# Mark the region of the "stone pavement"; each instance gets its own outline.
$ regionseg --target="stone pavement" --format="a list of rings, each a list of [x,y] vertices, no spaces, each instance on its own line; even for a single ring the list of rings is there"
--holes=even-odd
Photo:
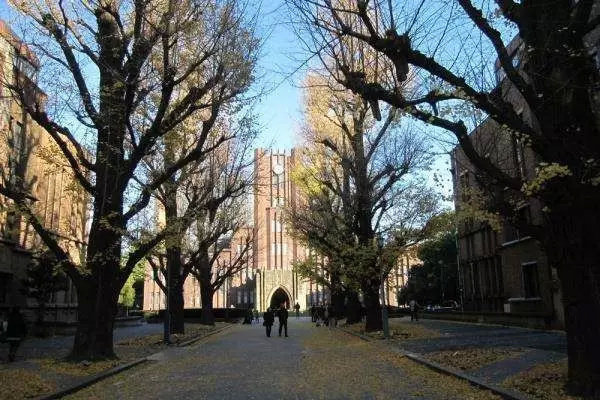
[[[293,316],[289,321],[290,338],[275,336],[267,339],[262,325],[236,325],[225,331],[185,348],[170,348],[151,357],[151,361],[117,375],[74,394],[71,398],[90,399],[251,399],[416,399],[495,399],[490,393],[473,388],[463,381],[440,374],[387,350],[385,346],[363,341],[341,331],[315,327],[306,317],[296,320]]]
[[[425,319],[415,323],[439,332],[441,336],[433,339],[405,340],[398,344],[401,349],[426,356],[430,353],[443,350],[459,350],[469,348],[476,348],[489,347],[519,350],[521,352],[512,358],[505,359],[468,372],[468,374],[489,383],[498,385],[508,378],[532,367],[539,364],[555,362],[567,357],[566,335],[562,332],[556,331],[545,331],[514,327],[466,323]],[[410,323],[410,318],[404,317],[397,320]]]

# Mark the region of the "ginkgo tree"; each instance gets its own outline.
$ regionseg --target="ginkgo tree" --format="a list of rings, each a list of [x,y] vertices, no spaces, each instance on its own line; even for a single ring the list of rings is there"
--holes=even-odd
[[[498,208],[505,217],[513,218],[517,202],[540,201],[545,214],[541,224],[523,224],[519,226],[543,245],[550,265],[557,269],[562,288],[569,357],[569,385],[575,391],[592,396],[600,394],[600,348],[597,344],[600,330],[600,248],[597,243],[597,229],[600,216],[600,168],[598,35],[600,20],[597,3],[592,0],[546,2],[535,0],[498,0],[491,2],[420,0],[411,1],[327,0],[287,0],[295,14],[299,35],[312,53],[335,60],[330,72],[337,82],[372,103],[384,102],[435,128],[439,135],[450,133],[478,172],[478,179],[497,192]],[[527,177],[508,169],[475,143],[469,133],[469,119],[477,114],[497,124],[496,133],[519,141],[534,153],[537,166],[533,176]],[[393,80],[374,81],[361,64],[348,62],[347,54],[353,53],[350,39],[356,40],[381,56],[393,69]],[[403,83],[417,76],[418,83],[411,92],[399,90]]]
[[[300,206],[288,212],[292,233],[332,262],[325,267],[330,278],[329,285],[335,288],[340,281],[361,291],[366,309],[366,331],[380,330],[382,326],[379,297],[380,286],[392,267],[406,238],[391,234],[395,232],[414,232],[439,210],[435,195],[414,179],[418,171],[427,165],[428,159],[424,139],[400,125],[400,113],[393,107],[374,108],[367,101],[345,89],[327,75],[315,71],[306,79],[306,132],[307,144],[303,160],[294,175],[303,200]],[[357,47],[352,55],[358,63],[371,62],[366,51]],[[382,116],[383,122],[377,122],[373,115]]]
[[[50,232],[45,229],[29,208],[27,193],[1,186],[0,193],[12,199],[17,204],[73,282],[78,292],[78,327],[70,357],[78,359],[93,359],[114,357],[113,330],[119,292],[138,261],[164,238],[164,232],[133,245],[122,268],[120,262],[129,225],[151,200],[152,193],[192,161],[205,157],[211,150],[206,141],[216,120],[247,93],[255,78],[254,69],[258,46],[249,7],[244,1],[188,0],[96,0],[88,1],[36,0],[10,2],[21,14],[28,33],[28,43],[44,61],[40,77],[49,98],[47,105],[27,100],[24,88],[13,85],[14,94],[21,97],[26,113],[48,132],[66,158],[79,184],[90,195],[92,211],[84,263],[76,265]],[[195,137],[182,153],[154,174],[143,173],[140,168],[142,160],[156,156],[166,135],[176,131],[191,117],[196,117]]]

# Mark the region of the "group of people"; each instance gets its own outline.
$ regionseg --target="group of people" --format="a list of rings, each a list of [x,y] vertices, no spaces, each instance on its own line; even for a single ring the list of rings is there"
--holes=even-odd
[[[311,320],[318,326],[324,325],[333,328],[337,326],[337,319],[335,309],[332,304],[325,303],[324,305],[318,304],[315,307],[314,303],[310,308]]]
[[[260,315],[257,309],[255,308],[249,308],[243,322],[243,324],[247,324],[260,323]]]
[[[8,315],[1,319],[0,320],[0,336],[2,340],[8,342],[9,346],[8,361],[12,363],[15,359],[17,351],[22,341],[27,334],[27,325],[18,307],[12,307]]]
[[[278,318],[279,326],[279,336],[281,337],[283,329],[286,338],[288,335],[288,326],[287,328],[288,312],[284,302],[282,303],[279,308],[275,311],[270,307],[264,312],[263,317],[263,324],[266,329],[266,336],[269,337],[271,336],[271,332],[275,319],[275,314]]]

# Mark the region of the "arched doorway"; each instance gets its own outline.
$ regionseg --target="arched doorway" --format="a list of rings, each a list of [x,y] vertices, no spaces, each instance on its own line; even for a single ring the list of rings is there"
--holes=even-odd
[[[290,307],[290,299],[288,295],[285,290],[283,290],[280,286],[273,294],[271,298],[270,305],[271,309],[275,309],[279,308],[282,303],[285,303],[285,307],[288,308]]]

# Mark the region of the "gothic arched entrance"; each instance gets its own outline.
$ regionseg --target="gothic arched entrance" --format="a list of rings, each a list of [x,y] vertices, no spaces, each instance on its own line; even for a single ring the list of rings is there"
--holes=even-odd
[[[270,304],[271,309],[275,309],[279,308],[282,303],[285,303],[285,307],[288,308],[290,307],[290,299],[286,291],[280,287],[273,293],[271,297]]]

